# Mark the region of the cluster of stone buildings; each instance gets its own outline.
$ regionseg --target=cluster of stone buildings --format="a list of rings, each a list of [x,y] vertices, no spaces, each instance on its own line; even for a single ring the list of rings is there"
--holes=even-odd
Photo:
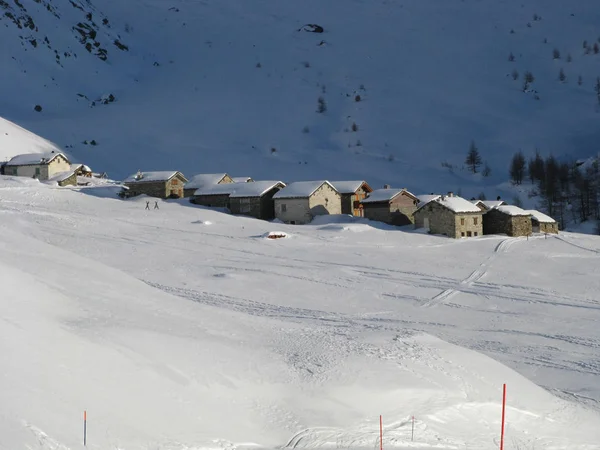
[[[225,173],[196,175],[188,180],[180,171],[165,172],[139,172],[127,178],[124,183],[127,189],[125,196],[133,196],[143,194],[163,198],[189,198],[192,203],[209,207],[227,208],[234,214],[244,215],[266,220],[278,219],[289,224],[305,224],[311,222],[315,216],[331,214],[346,214],[399,226],[410,225],[454,238],[475,237],[487,234],[506,234],[510,236],[528,236],[534,232],[558,233],[558,225],[554,220],[538,211],[527,211],[499,200],[495,201],[467,200],[449,193],[444,195],[415,195],[405,189],[393,189],[388,186],[375,190],[366,181],[300,181],[287,184],[278,180],[256,181],[249,177],[232,177]]]
[[[277,180],[256,181],[249,177],[232,177],[225,173],[196,175],[188,179],[179,171],[137,172],[124,180],[123,197],[146,195],[159,198],[189,198],[192,203],[209,207],[227,208],[234,214],[249,216],[265,220],[277,219],[290,224],[307,224],[316,216],[331,214],[346,214],[399,226],[410,225],[453,238],[475,237],[487,234],[505,234],[511,236],[527,236],[535,232],[548,233],[558,233],[558,225],[553,219],[538,211],[522,209],[499,200],[493,201],[467,200],[449,193],[445,195],[415,195],[405,189],[393,189],[386,185],[383,189],[374,190],[366,181],[300,181],[287,184]],[[64,154],[59,152],[18,155],[0,166],[0,174],[30,177],[45,181],[54,182],[61,186],[86,184],[85,178],[106,176],[92,172],[90,168],[82,164],[72,164]]]
[[[0,175],[15,176],[20,176],[38,179],[41,181],[56,182],[59,186],[63,186],[87,184],[84,180],[91,177],[102,178],[106,178],[106,174],[95,173],[87,166],[83,164],[73,164],[66,155],[60,152],[51,151],[46,153],[19,154],[8,161],[0,164]]]

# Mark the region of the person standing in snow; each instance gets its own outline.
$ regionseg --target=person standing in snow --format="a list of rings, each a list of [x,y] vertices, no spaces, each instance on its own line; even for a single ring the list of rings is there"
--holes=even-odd
[[[149,210],[150,209],[149,206],[149,201],[146,202],[146,206],[145,210]]]
[[[155,201],[154,209],[159,209],[158,203],[159,202]]]

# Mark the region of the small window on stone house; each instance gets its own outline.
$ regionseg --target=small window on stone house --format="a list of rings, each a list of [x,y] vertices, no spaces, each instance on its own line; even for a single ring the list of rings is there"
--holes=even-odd
[[[478,219],[476,216],[473,220],[474,225],[478,225]]]
[[[177,185],[179,184],[179,180],[175,179],[173,179],[171,184],[173,185]]]
[[[478,232],[474,232],[473,234],[475,237],[478,236]]]
[[[461,237],[465,237],[465,232],[461,232]]]
[[[471,231],[467,231],[467,237],[472,237],[472,232]]]
[[[281,211],[283,212],[287,212],[287,208],[286,204],[281,204]]]
[[[465,219],[463,218],[460,219],[460,224],[464,226],[465,224]]]

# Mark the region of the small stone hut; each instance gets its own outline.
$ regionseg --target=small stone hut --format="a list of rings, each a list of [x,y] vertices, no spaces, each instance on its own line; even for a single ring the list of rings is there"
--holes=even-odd
[[[532,234],[532,227],[531,214],[524,210],[516,206],[510,205],[501,205],[487,211],[483,216],[484,230],[484,234],[505,234],[512,237],[525,236]]]
[[[341,196],[332,184],[327,181],[303,181],[290,183],[284,188],[275,194],[273,198],[275,202],[275,214],[276,218],[286,223],[295,224],[305,224],[311,222],[315,216],[331,214],[341,214]]]
[[[433,234],[441,234],[452,238],[473,237],[479,236],[483,234],[483,213],[480,208],[464,198],[454,196],[452,192],[445,195],[437,195],[419,196],[420,200],[418,210],[414,213],[415,223],[415,228],[424,228]]]
[[[558,228],[558,224],[555,220],[539,211],[535,210],[526,210],[525,212],[531,215],[532,232],[537,233],[543,233],[558,234],[559,230]]]
[[[250,182],[236,183],[237,185],[229,197],[229,209],[234,214],[245,215],[264,220],[271,220],[275,218],[275,203],[272,197],[286,186],[282,181],[254,181]]]
[[[124,184],[128,189],[125,195],[131,197],[144,194],[153,197],[166,199],[167,198],[182,198],[184,195],[184,184],[188,181],[182,173],[178,171],[163,171],[143,172],[139,171],[124,180]]]
[[[360,217],[364,216],[363,208],[361,201],[367,197],[373,190],[366,181],[336,181],[331,183],[340,194],[341,196],[341,213]]]
[[[405,189],[395,189],[385,188],[372,191],[369,196],[361,201],[364,213],[364,217],[371,220],[383,222],[388,224],[400,226],[414,224],[414,213],[417,209],[418,199],[416,196]]]

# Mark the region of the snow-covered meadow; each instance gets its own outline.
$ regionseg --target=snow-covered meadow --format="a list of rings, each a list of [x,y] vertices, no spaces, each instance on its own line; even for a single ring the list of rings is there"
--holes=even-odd
[[[308,226],[291,226],[232,216],[181,201],[159,201],[160,210],[144,211],[146,199],[117,200],[113,187],[55,188],[30,179],[0,177],[0,352],[2,356],[0,392],[0,449],[69,449],[82,447],[82,413],[88,411],[88,447],[92,449],[177,449],[264,447],[304,447],[377,448],[379,415],[384,415],[384,447],[406,449],[498,449],[502,384],[509,386],[505,449],[597,449],[600,422],[599,293],[600,238],[567,233],[555,237],[526,239],[489,236],[466,240],[454,240],[342,217],[323,218]],[[415,416],[415,440],[411,443],[411,416]],[[268,240],[270,231],[288,237]]]

